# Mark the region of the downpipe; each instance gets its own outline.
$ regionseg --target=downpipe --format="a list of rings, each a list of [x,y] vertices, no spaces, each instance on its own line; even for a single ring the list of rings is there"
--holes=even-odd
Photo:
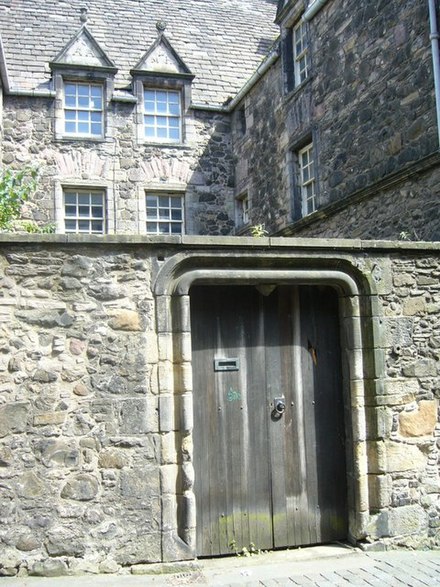
[[[430,32],[431,48],[432,54],[435,98],[438,136],[438,140],[439,148],[440,150],[440,65],[439,42],[440,35],[438,29],[437,19],[436,0],[428,0],[429,8]]]

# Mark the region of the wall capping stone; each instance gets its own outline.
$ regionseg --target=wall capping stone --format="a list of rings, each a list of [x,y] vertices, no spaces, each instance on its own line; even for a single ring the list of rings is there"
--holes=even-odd
[[[334,250],[355,251],[386,251],[395,250],[412,252],[417,251],[421,252],[440,251],[440,241],[363,240],[357,239],[286,237],[278,236],[271,237],[225,236],[161,236],[124,234],[104,235],[48,234],[10,233],[0,233],[0,244],[78,244],[147,245],[185,245],[186,248],[191,247],[244,248],[254,249],[258,248],[265,249],[287,248],[297,250],[305,249],[336,251]]]

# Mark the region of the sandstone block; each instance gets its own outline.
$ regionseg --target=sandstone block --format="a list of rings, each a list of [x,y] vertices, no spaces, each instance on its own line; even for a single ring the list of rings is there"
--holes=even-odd
[[[125,470],[121,471],[121,495],[126,498],[148,499],[160,495],[160,491],[159,472],[157,467],[140,467],[134,470]]]
[[[413,297],[415,298],[410,298],[406,300],[403,304],[403,315],[407,316],[423,315],[426,311],[426,300],[422,297]]]
[[[384,395],[395,396],[401,397],[402,403],[407,403],[413,400],[415,395],[419,392],[419,384],[417,380],[408,378],[397,379],[388,379],[384,381]]]
[[[32,576],[47,577],[52,577],[63,576],[68,574],[68,570],[67,565],[65,561],[61,559],[47,559],[43,561],[38,561],[33,564],[29,570],[29,574]]]
[[[161,486],[162,494],[174,494],[178,492],[177,483],[179,469],[178,465],[164,465],[160,468],[160,472]]]
[[[39,549],[41,545],[41,542],[39,538],[33,534],[22,534],[18,539],[15,546],[19,550],[24,552],[28,552]]]
[[[401,435],[407,437],[412,437],[432,435],[437,421],[437,400],[421,400],[418,405],[418,409],[410,412],[401,412],[399,416],[399,427]]]
[[[13,461],[13,454],[12,450],[8,447],[7,446],[4,446],[0,447],[0,467],[7,467],[11,465]]]
[[[34,472],[30,471],[20,477],[17,483],[17,493],[22,497],[27,499],[31,499],[42,496],[46,489],[44,484],[38,476]]]
[[[37,458],[47,467],[59,466],[66,467],[74,467],[78,465],[79,459],[79,451],[77,450],[75,442],[51,439],[44,439],[37,443],[34,448],[34,452]]]
[[[93,499],[97,496],[99,489],[99,484],[97,479],[92,475],[84,473],[76,475],[67,481],[61,492],[61,497],[65,499],[70,499],[78,501],[89,501]]]
[[[85,550],[84,538],[73,535],[66,529],[61,528],[59,529],[51,530],[47,540],[45,543],[45,547],[49,555],[55,557],[67,556],[76,557],[84,556]]]
[[[59,425],[64,423],[66,419],[66,411],[60,412],[49,412],[41,414],[34,415],[33,421],[35,426],[50,425]]]
[[[386,449],[385,442],[376,441],[372,442],[367,442],[367,454],[368,468],[371,473],[377,473],[375,474],[385,473],[387,469],[386,458]]]
[[[99,564],[99,572],[105,574],[116,574],[120,568],[120,564],[119,566],[114,560],[110,559],[106,559]]]
[[[0,407],[0,438],[8,435],[12,433],[20,433],[26,430],[27,423],[30,406],[30,404],[26,402],[18,402],[16,403],[12,403],[6,404]]]
[[[404,366],[403,373],[404,375],[410,377],[422,377],[437,376],[437,363],[434,359],[430,359],[424,358],[416,361],[405,367]]]
[[[143,330],[142,322],[140,314],[138,312],[131,310],[116,310],[111,312],[111,318],[109,321],[109,325],[113,330],[132,331],[139,331]]]
[[[137,536],[131,540],[127,540],[126,543],[117,550],[115,556],[116,562],[122,565],[138,564],[141,563],[157,562],[161,560],[161,543],[160,534],[146,534]]]
[[[119,416],[119,424],[121,432],[125,434],[141,434],[148,431],[147,414],[147,404],[145,399],[129,399],[120,401]]]
[[[417,446],[389,441],[390,442],[386,442],[386,468],[387,472],[400,472],[412,470],[421,471],[426,467],[427,459],[426,457]]]
[[[413,534],[415,533],[420,534],[427,531],[428,525],[428,519],[427,512],[419,505],[410,505],[391,509],[388,514],[388,524],[389,534],[393,536]]]
[[[123,452],[116,449],[105,449],[99,453],[98,464],[99,468],[114,469],[122,469],[127,463],[127,459]]]
[[[390,505],[391,498],[392,481],[390,475],[368,475],[369,499],[369,504],[371,509],[382,509]]]
[[[77,383],[73,389],[73,393],[78,396],[82,397],[87,396],[90,392],[88,388],[83,384],[81,383]]]

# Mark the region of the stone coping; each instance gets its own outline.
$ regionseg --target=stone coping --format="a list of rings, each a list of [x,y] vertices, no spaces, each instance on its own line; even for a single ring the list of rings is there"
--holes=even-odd
[[[222,236],[162,236],[140,235],[88,235],[66,234],[42,234],[0,233],[0,244],[39,244],[63,244],[82,245],[86,244],[117,245],[163,245],[192,247],[259,248],[281,248],[323,250],[340,250],[369,251],[373,250],[400,251],[440,251],[440,241],[432,242],[428,241],[372,240],[328,238],[272,237]]]

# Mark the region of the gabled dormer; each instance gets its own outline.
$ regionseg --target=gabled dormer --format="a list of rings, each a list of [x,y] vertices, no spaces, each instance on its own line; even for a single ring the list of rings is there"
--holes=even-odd
[[[87,25],[83,25],[76,35],[72,38],[49,65],[52,70],[69,68],[74,69],[86,70],[88,69],[104,71],[114,75],[117,71],[116,67],[100,46],[86,26]]]
[[[186,78],[192,80],[194,77],[191,72],[182,59],[174,49],[166,37],[164,33],[160,33],[158,37],[151,47],[146,52],[138,63],[131,71],[131,75],[148,75],[161,74],[165,76],[174,76]]]
[[[111,98],[114,86],[113,80],[117,70],[115,65],[93,36],[84,23],[79,31],[66,45],[49,64],[53,74],[53,82],[56,93],[55,116],[55,135],[57,139],[76,140],[104,140],[108,134],[108,127],[106,121],[106,114],[107,106]]]
[[[133,78],[133,90],[138,100],[138,138],[140,143],[171,144],[177,144],[185,142],[186,130],[185,120],[191,100],[191,83],[194,76],[164,34],[165,23],[159,22],[156,26],[158,33],[157,38],[130,72]]]

